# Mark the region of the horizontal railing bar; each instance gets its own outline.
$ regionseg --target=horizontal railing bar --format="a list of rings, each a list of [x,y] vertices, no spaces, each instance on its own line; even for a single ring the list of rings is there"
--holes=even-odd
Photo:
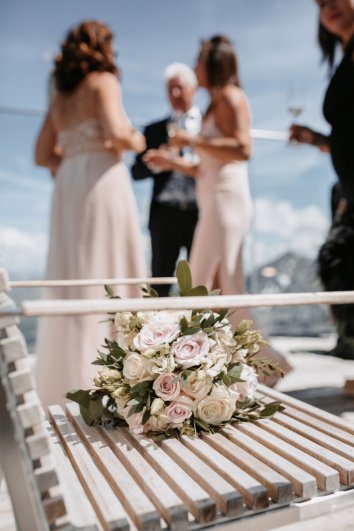
[[[43,316],[112,313],[123,311],[166,310],[200,309],[211,308],[236,308],[269,307],[327,304],[349,304],[354,303],[354,291],[347,291],[343,292],[318,292],[278,294],[226,295],[207,297],[176,297],[116,299],[52,300],[25,300],[20,306],[7,309],[0,310],[0,317],[6,315],[19,315],[37,317]]]
[[[65,280],[31,280],[9,281],[9,287],[12,288],[59,287],[71,287],[92,286],[115,285],[134,285],[147,284],[151,285],[162,284],[173,284],[177,282],[176,277],[141,277],[143,278],[101,279],[87,279]]]

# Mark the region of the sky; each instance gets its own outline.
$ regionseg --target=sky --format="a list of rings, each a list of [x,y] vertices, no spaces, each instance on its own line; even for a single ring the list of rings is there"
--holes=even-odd
[[[98,19],[108,23],[116,36],[115,44],[122,73],[123,100],[127,112],[136,127],[160,118],[168,113],[163,77],[164,68],[171,62],[181,61],[193,66],[201,39],[220,32],[228,35],[234,42],[239,59],[241,81],[251,106],[253,128],[287,132],[291,119],[288,108],[296,99],[304,109],[299,121],[327,133],[328,127],[322,116],[322,101],[328,78],[316,41],[317,23],[317,9],[314,0],[100,0],[63,0],[59,2],[44,0],[0,2],[0,267],[6,266],[14,276],[42,276],[44,271],[53,183],[47,171],[33,166],[33,147],[47,103],[48,76],[52,65],[52,59],[68,28],[84,19]],[[287,143],[255,139],[252,159],[249,165],[250,182],[254,203],[254,218],[246,243],[245,260],[247,271],[256,265],[264,264],[288,250],[311,257],[315,256],[328,228],[330,187],[335,180],[329,157],[310,147],[291,146]],[[147,251],[149,245],[146,224],[151,182],[133,183],[139,207]],[[203,111],[207,100],[206,94],[200,91],[196,100]]]

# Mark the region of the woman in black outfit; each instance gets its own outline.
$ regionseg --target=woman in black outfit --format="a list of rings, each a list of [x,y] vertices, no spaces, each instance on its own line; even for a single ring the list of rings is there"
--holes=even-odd
[[[319,11],[319,43],[325,58],[328,62],[332,76],[324,98],[323,110],[324,116],[331,126],[330,136],[326,136],[305,126],[292,125],[289,139],[317,146],[321,151],[330,152],[333,165],[339,180],[332,190],[332,207],[333,223],[326,241],[320,249],[318,260],[318,270],[324,288],[329,291],[354,290],[354,0],[317,0]],[[338,324],[338,343],[332,354],[345,358],[354,359],[354,305],[334,305],[331,310]],[[335,53],[338,44],[343,48],[343,57],[337,68],[333,69]]]

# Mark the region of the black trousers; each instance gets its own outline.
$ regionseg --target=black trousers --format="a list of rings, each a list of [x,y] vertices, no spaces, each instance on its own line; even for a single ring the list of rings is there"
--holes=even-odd
[[[195,228],[198,218],[198,213],[196,209],[190,210],[186,210],[161,204],[155,204],[151,213],[149,227],[151,236],[152,256],[152,275],[160,277],[173,276],[176,264],[181,248],[186,248],[188,257],[190,252]],[[171,285],[156,285],[154,287],[160,296],[168,296]]]

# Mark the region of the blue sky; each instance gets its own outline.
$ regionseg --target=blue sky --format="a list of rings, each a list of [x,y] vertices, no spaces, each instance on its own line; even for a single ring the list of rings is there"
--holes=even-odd
[[[0,236],[0,262],[19,274],[39,274],[43,271],[48,235],[50,200],[52,184],[47,172],[34,166],[32,162],[33,143],[41,121],[40,117],[3,113],[4,107],[30,109],[45,112],[47,97],[47,80],[51,65],[51,58],[69,27],[85,18],[97,18],[109,24],[117,37],[118,62],[121,67],[124,103],[130,118],[138,125],[163,116],[168,110],[162,79],[164,67],[171,62],[180,60],[193,66],[200,39],[221,32],[231,37],[239,55],[241,79],[251,105],[254,128],[286,131],[290,122],[288,110],[291,92],[297,93],[305,108],[300,120],[324,131],[328,130],[321,114],[321,102],[327,82],[326,70],[320,63],[320,54],[316,43],[317,11],[314,0],[149,0],[95,0],[63,0],[59,2],[44,0],[13,0],[0,5]],[[325,233],[328,223],[328,200],[330,187],[335,178],[328,157],[308,147],[290,147],[286,143],[257,140],[254,146],[254,155],[250,164],[250,179],[255,205],[255,217],[247,243],[246,262],[249,268],[251,260],[262,264],[288,248],[313,256]],[[144,225],[149,195],[149,184],[135,185]],[[206,99],[202,92],[198,96],[198,102],[203,109]]]

